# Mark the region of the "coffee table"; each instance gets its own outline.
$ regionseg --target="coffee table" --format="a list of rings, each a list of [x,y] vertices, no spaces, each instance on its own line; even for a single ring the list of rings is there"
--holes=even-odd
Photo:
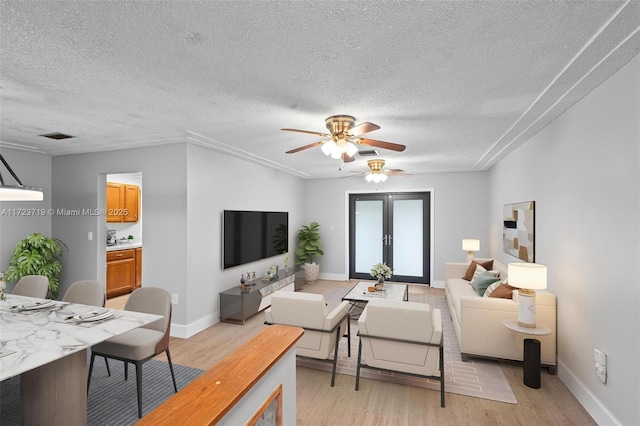
[[[359,281],[341,300],[350,302],[352,306],[351,311],[355,308],[359,308],[363,310],[365,305],[371,300],[378,299],[401,301],[408,301],[408,286],[405,284],[396,284],[384,283],[384,289],[380,292],[369,292],[368,287],[376,286],[374,282]],[[354,318],[353,313],[350,318]]]

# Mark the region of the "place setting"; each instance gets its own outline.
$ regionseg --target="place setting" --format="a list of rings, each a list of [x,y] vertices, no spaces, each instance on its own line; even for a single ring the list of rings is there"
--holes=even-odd
[[[71,324],[84,327],[91,327],[100,323],[113,319],[118,317],[112,311],[104,309],[95,309],[79,313],[60,311],[56,313],[56,319],[53,320],[60,323]]]

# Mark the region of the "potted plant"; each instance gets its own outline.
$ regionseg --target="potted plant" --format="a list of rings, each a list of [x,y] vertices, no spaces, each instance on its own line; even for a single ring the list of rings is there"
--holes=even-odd
[[[32,275],[41,275],[46,276],[49,280],[49,297],[56,299],[58,295],[60,281],[59,278],[62,267],[59,257],[63,254],[62,247],[68,249],[66,245],[59,239],[47,237],[39,233],[34,233],[29,235],[17,244],[10,259],[9,266],[5,273],[4,277],[7,282],[14,283],[20,280],[23,276]]]
[[[319,229],[320,225],[316,222],[311,222],[308,226],[304,225],[298,232],[297,236],[298,240],[298,247],[296,250],[296,264],[301,265],[305,273],[305,282],[310,283],[317,281],[319,274],[319,264],[313,261],[314,256],[319,256],[324,255],[320,241]]]

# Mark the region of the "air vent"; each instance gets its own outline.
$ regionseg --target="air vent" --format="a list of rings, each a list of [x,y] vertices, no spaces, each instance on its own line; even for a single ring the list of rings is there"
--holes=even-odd
[[[39,135],[48,138],[57,140],[73,138],[74,136],[69,135],[57,132],[53,133]]]
[[[377,151],[375,150],[362,150],[357,153],[361,156],[364,157],[378,156],[379,155]]]

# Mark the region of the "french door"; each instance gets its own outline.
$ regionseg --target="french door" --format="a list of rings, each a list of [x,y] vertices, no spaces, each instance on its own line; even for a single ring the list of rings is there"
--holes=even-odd
[[[378,262],[386,262],[393,270],[393,275],[389,281],[429,284],[430,268],[430,192],[423,193],[397,193],[351,194],[349,198],[349,278],[373,280],[370,274],[371,267]]]

